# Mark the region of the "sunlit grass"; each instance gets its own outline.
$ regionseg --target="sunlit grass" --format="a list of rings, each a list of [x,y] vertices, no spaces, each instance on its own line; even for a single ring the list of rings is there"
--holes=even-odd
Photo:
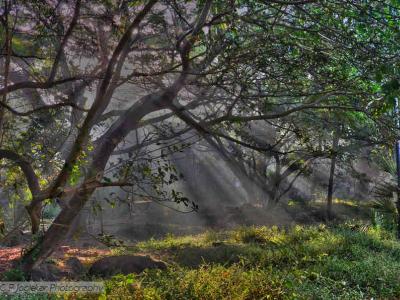
[[[333,204],[340,204],[353,207],[358,207],[362,204],[360,202],[356,200],[348,199],[335,198],[331,200]],[[321,197],[311,201],[310,202],[310,203],[321,204],[326,204],[326,200],[327,201],[325,197]],[[289,202],[288,200],[288,205],[291,206],[295,205],[296,201],[290,200]],[[368,201],[363,201],[366,202]]]
[[[111,297],[121,297],[125,299],[341,299],[394,298],[400,297],[400,243],[393,238],[392,234],[358,222],[349,222],[332,228],[324,225],[310,226],[296,226],[290,229],[280,229],[276,227],[242,227],[229,231],[210,231],[203,234],[179,237],[171,235],[164,239],[141,242],[133,249],[125,249],[125,253],[142,252],[153,254],[165,260],[170,265],[166,271],[149,271],[140,275],[120,276],[107,281],[107,295]]]

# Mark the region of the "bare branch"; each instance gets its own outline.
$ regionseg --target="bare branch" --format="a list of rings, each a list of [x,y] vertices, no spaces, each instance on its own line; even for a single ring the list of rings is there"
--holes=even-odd
[[[66,33],[61,43],[56,55],[50,74],[47,81],[51,82],[53,81],[56,75],[59,63],[61,58],[63,54],[64,49],[68,41],[68,40],[72,34],[74,27],[76,26],[79,15],[80,10],[81,0],[76,0],[76,2],[74,14],[72,20]]]
[[[150,0],[139,13],[128,28],[124,35],[123,35],[114,51],[106,70],[105,74],[97,93],[93,104],[86,117],[73,146],[67,158],[61,171],[53,183],[50,189],[50,194],[56,193],[59,188],[65,184],[71,171],[71,166],[75,164],[83,147],[86,142],[91,127],[99,114],[101,114],[108,105],[108,101],[104,101],[107,94],[107,90],[112,79],[114,68],[119,56],[131,39],[132,32],[141,22],[157,1],[158,0]]]
[[[72,76],[74,77],[70,77],[52,81],[50,82],[44,82],[24,81],[15,83],[11,85],[9,85],[6,89],[5,87],[0,89],[0,95],[2,95],[19,90],[26,89],[49,89],[56,86],[64,84],[68,82],[77,81],[86,79],[85,76]]]
[[[83,111],[89,111],[86,109],[81,107],[75,103],[71,102],[65,102],[48,105],[38,107],[29,111],[21,112],[14,109],[9,105],[3,102],[0,102],[0,106],[6,109],[15,115],[20,116],[27,116],[37,112],[54,109],[62,107],[70,107]]]

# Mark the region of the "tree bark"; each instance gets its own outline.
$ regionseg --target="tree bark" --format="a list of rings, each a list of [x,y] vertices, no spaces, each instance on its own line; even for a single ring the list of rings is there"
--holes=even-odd
[[[42,209],[42,207],[41,203],[39,203],[34,207],[32,208],[28,207],[26,208],[28,212],[30,218],[31,224],[31,230],[32,234],[36,234],[39,232],[40,226],[40,221]]]

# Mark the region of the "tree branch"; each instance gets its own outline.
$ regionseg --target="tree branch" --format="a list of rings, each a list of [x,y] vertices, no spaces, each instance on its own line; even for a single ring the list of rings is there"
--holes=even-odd
[[[277,113],[260,115],[252,116],[240,116],[228,115],[215,119],[211,121],[207,122],[207,125],[214,125],[226,121],[235,122],[242,121],[246,122],[247,121],[263,120],[276,119],[280,118],[285,117],[299,111],[311,109],[333,109],[350,110],[363,112],[363,110],[355,108],[350,106],[332,105],[316,105],[313,104],[309,105],[302,105],[298,107],[287,110],[283,112]]]
[[[41,106],[31,110],[23,112],[18,111],[14,109],[9,105],[3,102],[0,102],[0,106],[3,107],[9,111],[13,114],[19,116],[27,116],[37,112],[54,109],[67,106],[70,107],[83,111],[89,111],[86,109],[81,107],[75,103],[71,102],[65,102],[48,105]]]
[[[6,89],[5,87],[0,89],[0,95],[1,95],[23,89],[49,89],[55,86],[74,81],[83,80],[85,79],[85,76],[73,76],[71,77],[65,78],[49,82],[49,81],[44,82],[24,81],[15,83],[11,85],[9,85]]]
[[[67,42],[73,31],[73,28],[76,26],[79,15],[80,10],[81,0],[76,0],[76,2],[74,14],[71,22],[57,52],[50,74],[48,78],[48,82],[52,82],[55,78],[60,60],[63,54],[64,48],[67,43]]]
[[[23,172],[25,176],[30,190],[33,196],[34,197],[39,194],[40,190],[40,187],[38,179],[30,163],[23,158],[23,157],[16,153],[12,151],[8,150],[0,149],[0,159],[5,158],[10,160],[17,164],[21,169]]]

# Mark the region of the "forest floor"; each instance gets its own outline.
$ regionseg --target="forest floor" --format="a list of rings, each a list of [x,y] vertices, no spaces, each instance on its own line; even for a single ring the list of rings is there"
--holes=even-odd
[[[133,247],[117,247],[108,252],[83,252],[72,249],[64,249],[64,256],[76,256],[81,259],[93,260],[101,256],[121,254],[145,254],[164,261],[168,264],[167,270],[148,270],[141,274],[119,275],[105,281],[107,291],[101,296],[86,296],[77,299],[373,299],[398,299],[400,295],[400,243],[394,239],[392,234],[360,222],[347,222],[342,224],[331,226],[319,225],[295,226],[290,229],[280,229],[276,227],[243,227],[227,231],[209,231],[199,235],[183,236],[169,236],[163,239],[152,239],[139,243]],[[81,280],[102,280],[85,276]]]
[[[392,234],[359,222],[354,221],[328,227],[324,225],[298,226],[286,230],[275,227],[242,227],[229,231],[210,231],[200,235],[179,237],[170,236],[162,240],[151,240],[140,243],[134,248],[113,250],[118,253],[144,253],[163,260],[170,265],[166,271],[149,271],[139,275],[118,276],[106,281],[108,297],[121,297],[125,299],[398,299],[400,295],[400,243],[394,239]]]
[[[88,265],[94,262],[97,258],[112,254],[111,253],[111,250],[102,249],[90,247],[80,247],[62,246],[52,255],[51,259],[55,261],[61,268],[67,258],[71,257],[75,257],[81,261],[84,265]],[[14,261],[20,258],[24,250],[24,244],[19,246],[11,247],[6,247],[0,248],[0,275],[6,271],[11,269]]]
[[[147,255],[166,262],[169,267],[165,270],[148,270],[140,274],[118,275],[104,281],[106,286],[105,294],[98,296],[84,296],[70,299],[310,299],[400,299],[400,244],[390,232],[369,224],[366,220],[348,220],[328,225],[319,223],[296,225],[290,227],[266,226],[242,226],[227,230],[209,230],[201,234],[178,236],[170,234],[160,239],[151,238],[131,246],[114,247],[110,249],[66,246],[59,249],[52,258],[60,267],[67,257],[77,257],[87,269],[92,262],[103,256],[126,254],[133,255]],[[0,248],[0,265],[18,257],[21,251],[21,247]],[[83,275],[81,280],[104,280]],[[351,204],[342,203],[335,208],[337,213],[342,205],[346,206]],[[315,204],[316,212],[322,208]],[[35,299],[51,299],[49,298],[31,298]]]

